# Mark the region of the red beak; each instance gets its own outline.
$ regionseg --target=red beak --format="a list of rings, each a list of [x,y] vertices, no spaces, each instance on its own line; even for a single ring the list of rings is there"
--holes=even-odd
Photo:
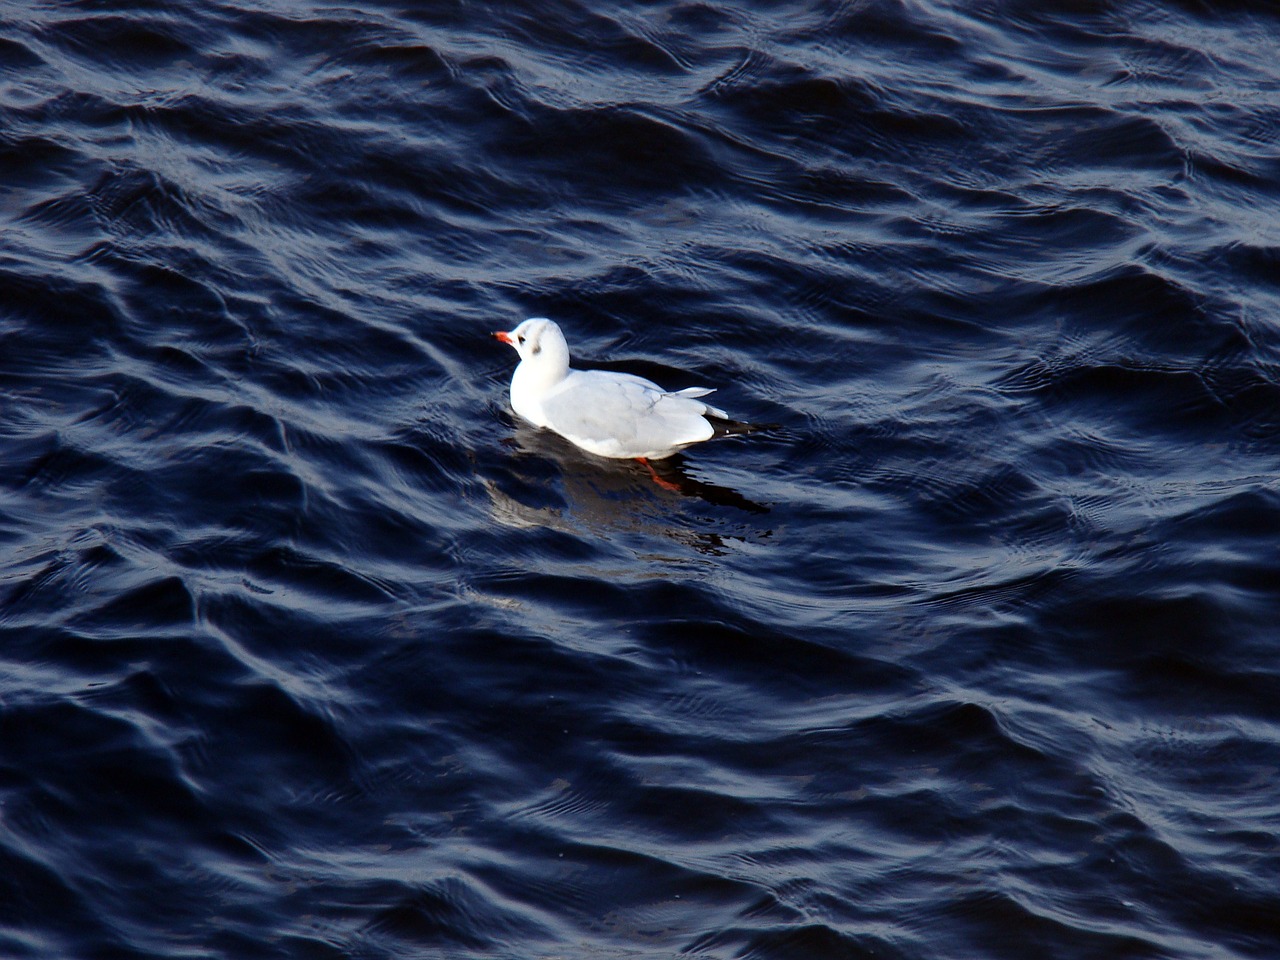
[[[505,331],[496,331],[491,334],[491,336],[500,341],[509,345],[515,346],[514,339],[510,333]]]

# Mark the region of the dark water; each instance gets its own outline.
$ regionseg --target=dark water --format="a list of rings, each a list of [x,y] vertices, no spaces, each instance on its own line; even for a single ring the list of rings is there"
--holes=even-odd
[[[0,956],[47,958],[1275,958],[1280,948],[1280,9],[1268,3],[906,0],[839,3],[413,4],[5,2],[0,23]],[[485,336],[533,314],[556,317],[583,360],[629,364],[675,387],[704,382],[735,417],[782,423],[779,433],[700,446],[684,460],[682,492],[657,485],[639,465],[597,461],[514,421],[505,394],[515,354]]]

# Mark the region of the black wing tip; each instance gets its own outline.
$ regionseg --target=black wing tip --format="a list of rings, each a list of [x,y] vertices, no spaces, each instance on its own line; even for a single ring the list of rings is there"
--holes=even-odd
[[[749,423],[721,418],[709,415],[704,415],[713,428],[713,439],[728,436],[743,436],[762,432],[775,431],[781,429],[781,424],[771,423]]]

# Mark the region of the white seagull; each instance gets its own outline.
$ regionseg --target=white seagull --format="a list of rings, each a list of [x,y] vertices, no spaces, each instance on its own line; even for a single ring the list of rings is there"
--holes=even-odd
[[[640,376],[616,372],[571,369],[568,346],[558,324],[545,318],[529,318],[510,331],[495,332],[491,336],[514,347],[521,358],[511,380],[510,401],[515,412],[530,423],[551,430],[593,454],[609,458],[645,460],[667,458],[685,447],[721,436],[751,433],[768,427],[732,421],[725,412],[698,399],[713,392],[711,388],[693,387],[671,392]]]

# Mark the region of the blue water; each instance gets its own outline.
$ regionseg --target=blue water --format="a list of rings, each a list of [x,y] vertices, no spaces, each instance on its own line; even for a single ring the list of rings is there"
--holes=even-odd
[[[938,958],[1276,958],[1280,948],[1280,9],[1259,0],[871,0],[841,3],[367,3],[0,0],[0,956],[11,958]],[[515,354],[486,335],[534,314],[558,319],[579,359],[683,385],[718,385],[715,404],[778,431],[694,447],[659,485],[640,464],[600,461],[515,420],[505,396]]]

